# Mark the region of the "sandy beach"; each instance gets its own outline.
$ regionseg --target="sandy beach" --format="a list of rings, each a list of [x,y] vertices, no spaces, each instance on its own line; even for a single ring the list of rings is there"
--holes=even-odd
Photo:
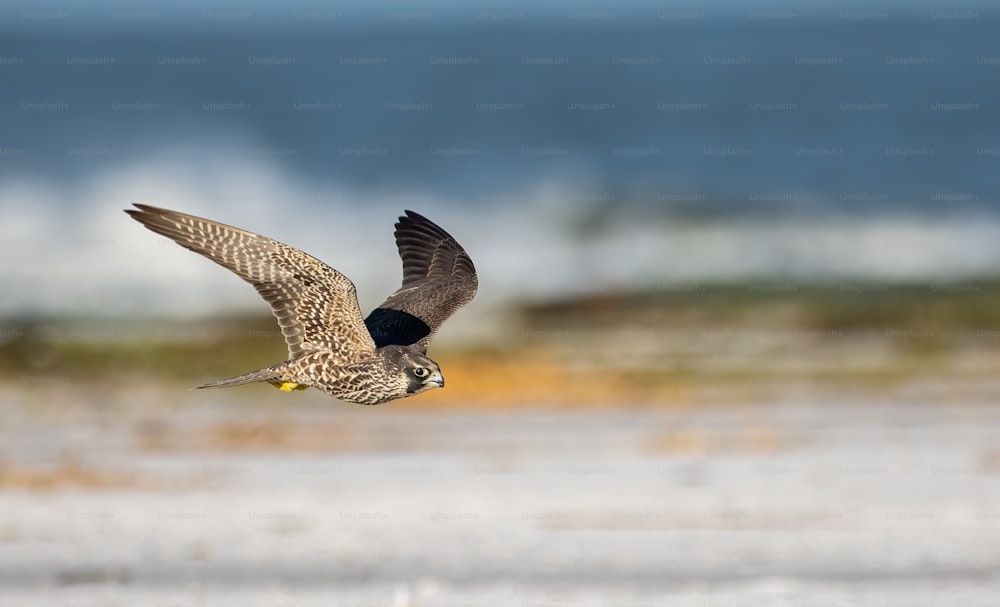
[[[214,393],[182,391],[170,386],[119,391],[100,402],[63,387],[4,389],[0,481],[0,586],[4,605],[386,605],[988,605],[1000,592],[1000,455],[996,442],[1000,412],[983,399],[940,405],[930,387],[906,402],[886,396],[668,409],[645,407],[614,411],[408,411],[405,402],[374,408],[344,405],[315,394],[291,400],[264,388]]]

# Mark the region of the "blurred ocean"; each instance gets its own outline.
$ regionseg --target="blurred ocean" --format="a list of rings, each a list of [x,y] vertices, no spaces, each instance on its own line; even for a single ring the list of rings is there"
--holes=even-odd
[[[17,264],[0,269],[4,283],[24,286],[0,295],[0,312],[195,312],[257,303],[239,283],[202,261],[162,247],[118,211],[134,201],[198,213],[275,237],[308,250],[354,277],[362,296],[373,304],[399,280],[390,237],[392,220],[404,207],[426,212],[461,239],[484,270],[483,296],[494,301],[600,290],[662,287],[672,282],[769,276],[831,280],[963,280],[996,273],[1000,260],[998,188],[1000,69],[999,14],[987,4],[818,4],[804,9],[787,2],[751,7],[742,3],[505,4],[223,3],[19,3],[0,9],[0,245]],[[185,293],[175,293],[164,277],[185,283]]]

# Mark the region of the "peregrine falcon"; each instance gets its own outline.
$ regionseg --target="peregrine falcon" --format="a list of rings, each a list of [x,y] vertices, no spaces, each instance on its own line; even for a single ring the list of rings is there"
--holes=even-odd
[[[444,378],[437,363],[426,356],[427,347],[442,323],[475,296],[478,284],[476,271],[468,254],[451,235],[426,218],[408,209],[395,225],[395,239],[403,267],[403,284],[363,320],[354,285],[346,276],[303,251],[263,236],[203,218],[137,203],[136,208],[124,211],[144,226],[217,263],[249,282],[270,305],[288,348],[288,360],[240,376],[199,386],[203,388],[228,387],[266,381],[286,392],[313,386],[340,400],[372,406],[444,386]]]

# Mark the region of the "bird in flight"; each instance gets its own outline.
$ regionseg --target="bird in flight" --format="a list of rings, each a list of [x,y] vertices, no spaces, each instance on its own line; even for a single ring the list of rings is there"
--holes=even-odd
[[[354,284],[343,274],[304,252],[264,236],[199,217],[138,203],[124,212],[150,229],[230,270],[254,286],[276,317],[288,349],[288,359],[257,371],[200,386],[204,388],[228,387],[266,381],[284,391],[315,387],[336,398],[353,403],[375,405],[445,386],[439,365],[425,355],[428,345],[444,321],[474,297],[478,286],[477,274],[469,255],[450,234],[426,218],[408,209],[395,225],[395,239],[403,267],[402,285],[364,319],[361,314]]]

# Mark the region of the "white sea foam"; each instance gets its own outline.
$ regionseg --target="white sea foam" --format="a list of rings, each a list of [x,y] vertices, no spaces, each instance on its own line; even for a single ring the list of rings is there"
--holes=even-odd
[[[264,234],[306,250],[347,274],[355,281],[363,309],[368,309],[399,284],[400,270],[392,239],[392,223],[405,206],[422,212],[452,232],[472,254],[481,276],[480,301],[496,303],[525,298],[541,298],[578,293],[651,288],[677,282],[735,281],[777,276],[787,280],[956,281],[996,273],[1000,265],[1000,219],[993,216],[954,215],[932,218],[910,215],[852,217],[848,216],[692,220],[668,219],[645,221],[630,215],[614,215],[601,228],[580,233],[581,206],[550,185],[512,200],[450,200],[436,195],[413,197],[312,186],[262,160],[240,165],[134,165],[69,187],[23,179],[0,184],[0,247],[4,257],[0,314],[27,313],[185,316],[226,311],[262,312],[260,305],[250,288],[221,269],[142,229],[120,211],[136,201],[197,214]]]

